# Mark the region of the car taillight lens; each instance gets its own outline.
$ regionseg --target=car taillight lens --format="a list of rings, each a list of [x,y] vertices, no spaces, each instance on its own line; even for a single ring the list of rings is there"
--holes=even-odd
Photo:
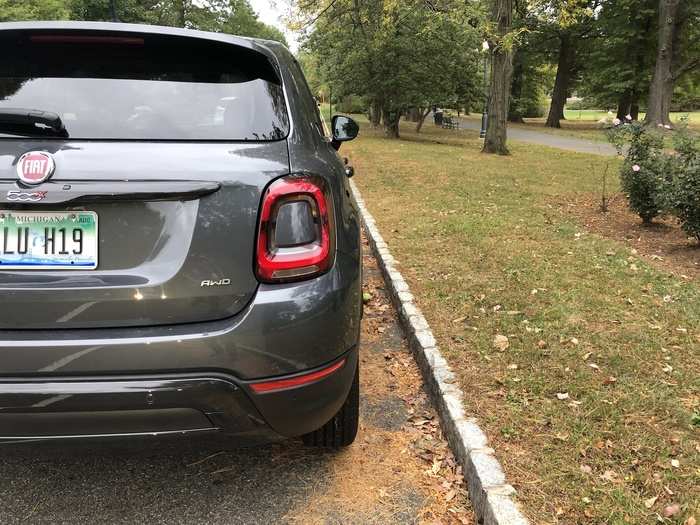
[[[256,272],[259,280],[266,282],[286,282],[310,278],[326,271],[332,263],[334,242],[332,200],[322,179],[311,176],[289,176],[275,181],[266,189],[262,200],[256,250]]]

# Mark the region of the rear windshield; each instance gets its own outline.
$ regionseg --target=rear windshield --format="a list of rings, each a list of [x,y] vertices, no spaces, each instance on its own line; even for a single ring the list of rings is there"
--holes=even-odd
[[[19,108],[56,113],[60,118],[69,138],[80,139],[163,140],[218,140],[273,141],[286,137],[289,125],[281,82],[275,70],[265,56],[255,51],[228,44],[184,37],[114,33],[2,31],[0,35],[0,131],[0,137],[33,136],[52,136],[51,130],[39,123],[15,123],[3,121],[3,110],[8,114]]]

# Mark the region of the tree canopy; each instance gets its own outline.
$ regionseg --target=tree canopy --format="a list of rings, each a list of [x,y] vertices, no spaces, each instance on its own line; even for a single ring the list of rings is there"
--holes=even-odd
[[[281,31],[260,21],[248,0],[202,0],[195,2],[191,0],[115,0],[117,19],[123,22],[165,25],[228,33],[246,36],[275,40],[287,44]],[[0,21],[35,20],[90,20],[94,21],[113,20],[109,0],[0,0]]]
[[[428,108],[433,104],[456,106],[464,104],[473,98],[477,89],[477,71],[479,40],[477,31],[464,20],[468,13],[453,6],[447,9],[428,4],[421,0],[409,2],[374,0],[335,0],[329,3],[299,4],[297,23],[301,27],[310,20],[316,21],[304,45],[308,75],[319,80],[318,85],[325,84],[335,98],[351,95],[359,95],[365,99],[375,122],[381,117],[388,135],[398,137],[398,119],[408,108]]]

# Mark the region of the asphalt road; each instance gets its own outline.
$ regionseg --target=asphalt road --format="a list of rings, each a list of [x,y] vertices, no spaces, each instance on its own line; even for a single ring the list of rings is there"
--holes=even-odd
[[[340,452],[320,452],[303,447],[299,441],[236,450],[225,440],[216,437],[118,442],[5,444],[0,446],[0,523],[130,523],[207,523],[211,524],[264,523],[473,523],[461,478],[442,437],[436,419],[421,388],[419,375],[403,340],[393,310],[386,297],[373,260],[365,257],[366,289],[374,295],[366,309],[361,357],[362,417],[360,434],[354,446]]]
[[[548,146],[556,148],[585,153],[589,153],[601,155],[613,156],[617,154],[615,148],[610,144],[603,142],[599,142],[572,137],[561,136],[534,130],[523,129],[515,126],[509,126],[507,133],[509,138],[518,141]],[[480,130],[481,124],[480,120],[469,119],[461,118],[460,125],[463,129]]]

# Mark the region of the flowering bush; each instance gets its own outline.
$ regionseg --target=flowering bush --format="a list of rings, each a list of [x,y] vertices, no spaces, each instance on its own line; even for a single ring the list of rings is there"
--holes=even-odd
[[[674,145],[676,152],[672,182],[668,193],[668,208],[679,220],[683,229],[690,235],[700,240],[700,144],[698,139],[692,137],[687,130],[683,129],[676,134],[674,141]]]
[[[669,153],[663,151],[663,136],[655,129],[648,130],[640,123],[630,122],[620,123],[618,119],[607,121],[606,132],[609,140],[625,158],[620,172],[622,189],[627,196],[630,208],[636,212],[645,223],[650,223],[654,217],[664,212],[672,213],[679,220],[684,231],[700,240],[700,142],[696,136],[692,135],[682,123],[674,134],[674,151]]]
[[[623,124],[619,119],[614,119],[606,131],[609,140],[616,148],[619,154],[624,154],[625,147],[629,144],[620,173],[622,188],[628,199],[630,208],[642,218],[643,222],[648,224],[666,208],[666,191],[670,180],[671,170],[671,158],[663,152],[663,137],[655,132],[649,132],[641,123],[628,121]]]

